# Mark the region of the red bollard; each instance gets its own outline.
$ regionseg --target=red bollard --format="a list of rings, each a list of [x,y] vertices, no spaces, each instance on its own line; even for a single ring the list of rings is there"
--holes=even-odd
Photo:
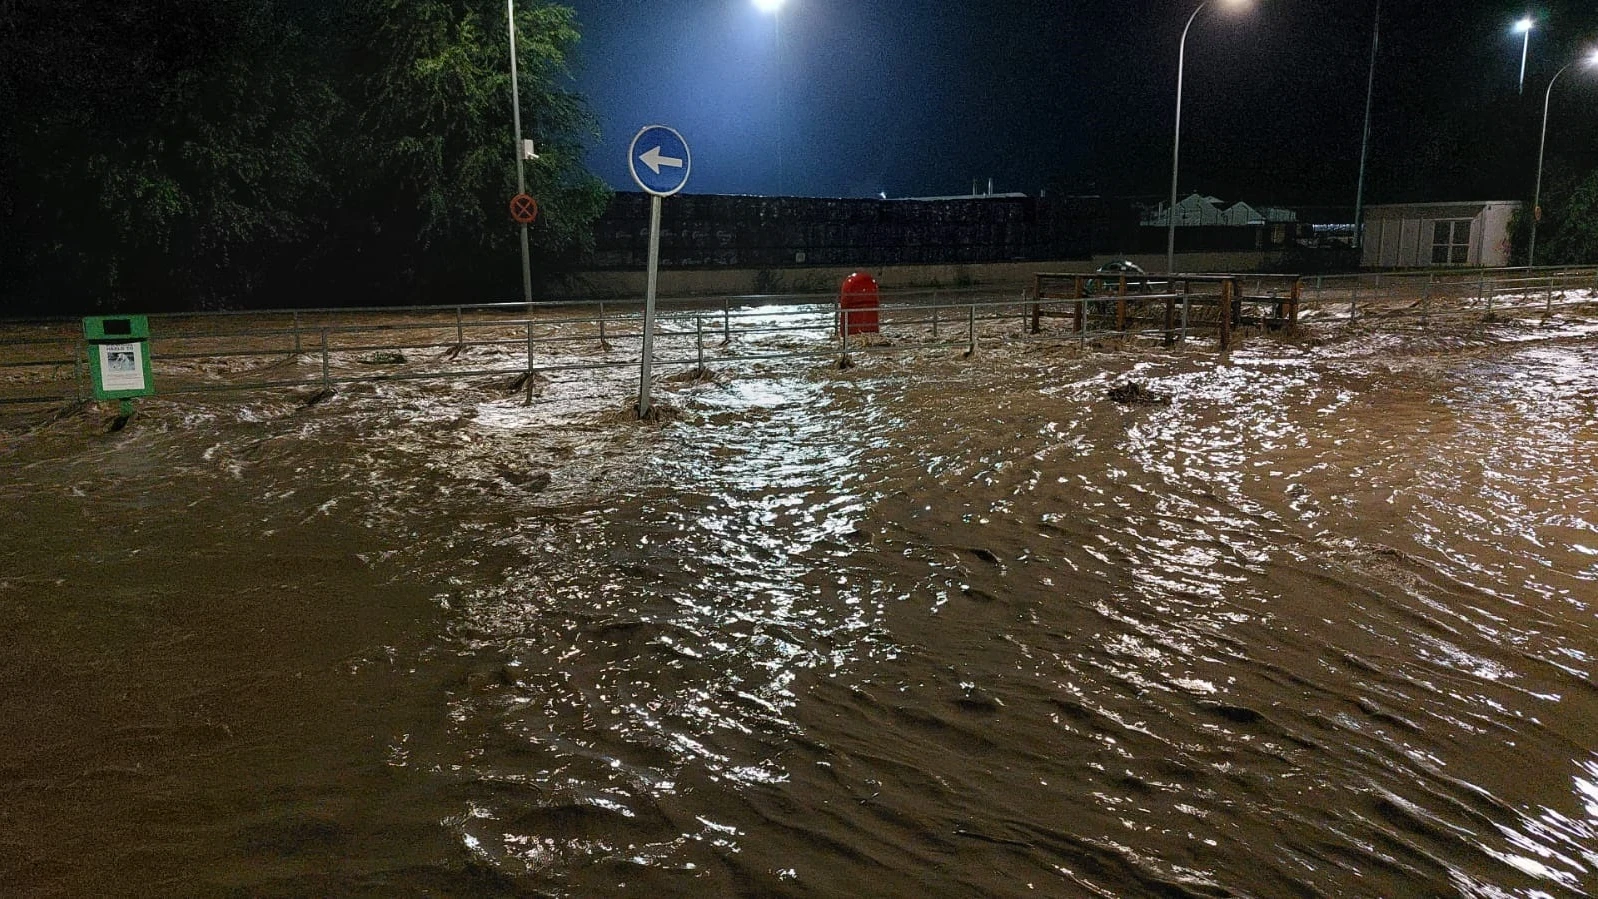
[[[879,295],[877,281],[867,274],[857,272],[848,277],[842,284],[839,300],[840,318],[840,331],[846,335],[879,332]]]

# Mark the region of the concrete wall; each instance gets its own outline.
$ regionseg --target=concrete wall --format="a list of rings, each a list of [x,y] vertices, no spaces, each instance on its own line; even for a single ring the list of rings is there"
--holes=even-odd
[[[1510,220],[1521,204],[1517,202],[1489,204],[1478,221],[1480,232],[1479,260],[1476,264],[1487,267],[1507,267],[1510,263]]]
[[[1015,290],[1031,287],[1033,275],[1040,272],[1086,272],[1114,259],[1130,259],[1151,273],[1165,269],[1165,255],[1099,257],[1092,260],[1006,263],[975,265],[911,265],[866,269],[884,289],[980,287]],[[730,269],[662,270],[659,275],[658,295],[672,297],[835,292],[843,280],[859,268],[784,268],[765,270]],[[546,295],[582,298],[642,297],[646,290],[646,271],[605,271],[580,273],[545,291]],[[1255,252],[1187,254],[1177,256],[1177,268],[1184,272],[1247,272],[1260,270],[1280,259],[1280,254]]]

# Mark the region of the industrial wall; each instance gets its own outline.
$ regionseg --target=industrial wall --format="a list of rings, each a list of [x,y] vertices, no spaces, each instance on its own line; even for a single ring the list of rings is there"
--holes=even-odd
[[[1109,251],[1112,217],[1103,198],[1037,198],[1015,195],[934,200],[833,199],[720,195],[680,195],[664,200],[661,243],[661,268],[776,268],[801,266],[953,265],[1055,259],[1087,259],[1096,251]],[[596,248],[583,267],[590,270],[637,269],[647,265],[649,197],[641,193],[617,193],[595,228]]]

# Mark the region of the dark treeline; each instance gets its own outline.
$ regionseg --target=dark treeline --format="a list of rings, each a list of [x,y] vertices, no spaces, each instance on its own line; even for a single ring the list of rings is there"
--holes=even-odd
[[[0,314],[69,314],[92,310],[155,310],[400,303],[520,295],[517,231],[505,210],[516,185],[504,0],[0,0]],[[594,138],[594,119],[567,87],[567,60],[578,39],[573,11],[557,4],[517,0],[523,133],[537,142],[541,160],[527,164],[529,188],[543,210],[533,230],[535,271],[547,272],[571,265],[586,249],[609,192],[580,166],[583,140]]]

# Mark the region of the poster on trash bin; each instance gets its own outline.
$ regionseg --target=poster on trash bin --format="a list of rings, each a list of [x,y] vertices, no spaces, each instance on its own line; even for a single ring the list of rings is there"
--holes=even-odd
[[[141,391],[146,389],[146,380],[140,358],[140,345],[136,343],[98,345],[102,388],[105,392],[126,391]]]

